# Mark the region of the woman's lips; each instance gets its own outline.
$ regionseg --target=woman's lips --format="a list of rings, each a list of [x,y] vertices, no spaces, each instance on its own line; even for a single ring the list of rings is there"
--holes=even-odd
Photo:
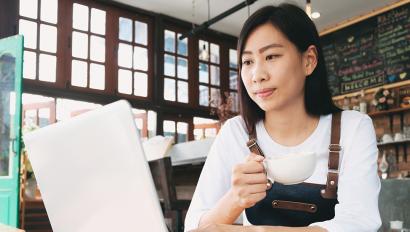
[[[271,88],[269,89],[264,89],[256,91],[256,93],[255,93],[257,97],[262,98],[266,98],[273,94],[273,92],[277,89]]]

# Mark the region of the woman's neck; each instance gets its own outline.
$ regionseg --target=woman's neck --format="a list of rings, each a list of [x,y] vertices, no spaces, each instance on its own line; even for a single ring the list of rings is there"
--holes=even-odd
[[[320,117],[310,115],[306,112],[304,103],[299,104],[293,104],[295,105],[279,110],[265,112],[265,116],[264,125],[268,133],[272,139],[280,144],[287,146],[293,146],[297,145],[301,143],[309,137],[314,131],[318,125]]]

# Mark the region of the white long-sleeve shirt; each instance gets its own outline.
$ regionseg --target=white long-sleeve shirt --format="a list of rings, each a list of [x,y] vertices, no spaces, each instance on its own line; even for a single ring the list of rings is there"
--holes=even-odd
[[[335,207],[335,217],[330,220],[313,224],[324,228],[331,232],[365,232],[376,231],[381,225],[378,203],[378,197],[380,189],[380,180],[377,174],[377,161],[378,153],[376,137],[372,121],[369,116],[355,111],[343,111],[341,122],[341,136],[340,143],[342,147],[339,169],[338,198],[339,203]],[[245,162],[245,157],[251,153],[246,145],[248,137],[243,120],[239,115],[227,121],[218,134],[209,152],[195,191],[193,198],[185,219],[185,230],[188,231],[197,228],[202,215],[213,208],[222,197],[231,187],[231,176],[232,168],[237,164]],[[319,184],[326,184],[328,168],[328,146],[330,142],[331,115],[320,116],[319,124],[312,134],[301,144],[294,146],[284,146],[275,142],[268,134],[261,120],[256,125],[258,144],[267,157],[274,155],[284,156],[287,154],[305,151],[314,151],[317,155],[317,162],[315,172],[304,182]],[[245,211],[237,221],[246,225],[250,224],[246,218]]]

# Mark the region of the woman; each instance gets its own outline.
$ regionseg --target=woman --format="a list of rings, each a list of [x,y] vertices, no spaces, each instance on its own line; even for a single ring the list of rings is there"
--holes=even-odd
[[[288,4],[283,4],[277,7],[270,6],[257,10],[245,23],[238,40],[239,88],[241,107],[240,115],[227,121],[219,133],[209,153],[187,214],[185,224],[187,230],[199,228],[204,231],[331,231],[377,231],[381,223],[378,208],[378,198],[380,183],[377,173],[377,145],[372,121],[368,116],[354,111],[341,111],[333,104],[327,84],[325,65],[317,31],[313,23],[301,8]],[[292,185],[284,185],[274,182],[272,186],[268,182],[262,162],[264,157],[258,154],[258,149],[251,153],[247,145],[248,140],[254,138],[267,158],[273,155],[282,156],[291,153],[314,151],[317,155],[317,161],[314,173],[303,183]],[[240,228],[230,225],[239,222],[242,214],[243,225],[255,225],[248,227]]]

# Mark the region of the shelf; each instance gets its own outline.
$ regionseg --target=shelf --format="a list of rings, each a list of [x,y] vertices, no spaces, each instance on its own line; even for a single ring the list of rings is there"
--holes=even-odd
[[[397,141],[384,143],[378,143],[377,145],[378,147],[382,147],[390,145],[400,145],[410,143],[410,139],[406,139],[406,140]]]
[[[388,115],[390,114],[403,112],[408,111],[410,111],[410,107],[407,107],[403,108],[397,108],[389,110],[380,111],[368,113],[369,116],[372,117],[384,115]]]

